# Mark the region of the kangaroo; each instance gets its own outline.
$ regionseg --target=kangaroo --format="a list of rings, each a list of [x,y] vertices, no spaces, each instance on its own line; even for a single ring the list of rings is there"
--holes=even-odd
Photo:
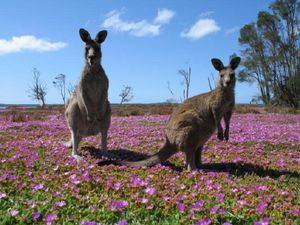
[[[80,140],[84,137],[94,135],[101,133],[101,149],[105,155],[107,152],[107,133],[110,125],[111,113],[110,104],[108,100],[108,92],[109,82],[101,63],[102,54],[101,51],[101,45],[105,40],[108,32],[104,30],[99,32],[94,40],[90,37],[89,32],[80,28],[79,33],[82,40],[85,44],[85,53],[84,51],[85,64],[78,84],[75,90],[68,100],[65,112],[66,119],[71,133],[71,139],[66,145],[73,148],[72,155],[78,160],[81,158],[78,154],[78,147]]]
[[[223,140],[223,130],[220,123],[221,120],[224,116],[226,127],[224,134],[226,140],[228,140],[229,124],[235,102],[234,98],[235,98],[234,90],[235,86],[235,70],[238,66],[240,62],[240,57],[235,57],[230,62],[229,66],[225,67],[221,61],[221,60],[214,58],[211,60],[214,67],[219,73],[219,78],[217,87],[212,91],[192,97],[183,102],[184,103],[175,108],[168,122],[166,132],[166,140],[164,146],[155,154],[147,159],[135,162],[125,161],[116,161],[117,164],[132,166],[151,166],[164,161],[180,150],[185,153],[186,161],[186,166],[188,171],[201,167],[201,154],[203,146],[218,127],[218,137]]]

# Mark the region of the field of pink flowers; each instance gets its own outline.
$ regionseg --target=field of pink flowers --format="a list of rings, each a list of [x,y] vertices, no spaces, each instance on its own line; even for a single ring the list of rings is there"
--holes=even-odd
[[[230,138],[229,142],[220,142],[213,136],[203,150],[203,169],[190,172],[184,170],[184,158],[181,152],[169,159],[168,163],[150,168],[130,168],[114,165],[98,154],[99,137],[86,138],[82,143],[80,151],[84,159],[78,163],[71,157],[71,151],[61,144],[70,137],[63,115],[58,112],[52,112],[48,114],[34,115],[23,109],[17,120],[9,113],[4,111],[0,112],[0,224],[81,224],[85,225],[102,224],[196,224],[200,225],[217,224],[253,224],[257,225],[278,224],[300,224],[300,115],[266,114],[235,114],[232,119]],[[109,135],[109,150],[123,158],[130,159],[140,159],[157,151],[164,143],[164,132],[168,116],[149,116],[113,117]]]

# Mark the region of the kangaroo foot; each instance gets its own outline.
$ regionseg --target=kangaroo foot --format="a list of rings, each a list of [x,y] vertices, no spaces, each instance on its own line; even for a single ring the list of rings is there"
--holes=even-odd
[[[68,148],[72,148],[73,146],[72,145],[72,141],[66,141],[68,142],[63,142],[63,145],[67,147]]]
[[[229,139],[229,133],[225,131],[224,133],[224,137],[225,141],[228,141]]]
[[[224,137],[222,132],[218,132],[217,137],[219,140],[224,140]]]
[[[73,158],[78,162],[82,160],[82,157],[76,154],[72,154]]]

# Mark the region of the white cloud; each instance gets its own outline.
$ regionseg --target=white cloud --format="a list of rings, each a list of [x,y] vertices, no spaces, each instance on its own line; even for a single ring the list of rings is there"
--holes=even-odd
[[[240,28],[238,26],[234,26],[236,27],[233,27],[229,29],[228,29],[225,31],[225,35],[229,35],[234,33],[238,31]]]
[[[215,13],[214,11],[205,11],[207,12],[203,12],[200,14],[200,18],[203,18],[208,17]]]
[[[158,13],[156,17],[153,22],[149,22],[146,20],[142,20],[135,22],[125,21],[121,19],[121,14],[122,16],[123,12],[116,10],[114,10],[110,12],[106,15],[106,18],[102,24],[102,27],[107,28],[111,28],[121,32],[128,32],[132,35],[139,37],[152,36],[156,36],[160,34],[160,30],[163,24],[165,24],[169,22],[175,14],[176,13],[168,9],[161,9],[163,10],[158,10]]]
[[[159,24],[164,24],[169,23],[171,19],[175,16],[175,12],[171,10],[164,8],[165,9],[160,9],[158,10],[158,14],[156,18],[154,19],[154,23]]]
[[[221,29],[217,24],[215,20],[211,19],[199,19],[191,28],[182,32],[181,35],[183,37],[189,38],[194,40],[199,39],[211,33],[217,32],[221,30]]]
[[[3,54],[7,54],[19,52],[27,50],[32,51],[44,52],[47,51],[56,51],[61,49],[67,46],[67,43],[61,42],[50,42],[46,40],[42,39],[39,39],[34,36],[30,35],[26,35],[24,36],[12,37],[12,39],[10,40],[0,39],[0,55]]]

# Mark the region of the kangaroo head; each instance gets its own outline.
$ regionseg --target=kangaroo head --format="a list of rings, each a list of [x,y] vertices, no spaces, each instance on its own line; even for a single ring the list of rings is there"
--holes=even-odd
[[[220,59],[214,58],[211,60],[214,67],[219,73],[218,86],[223,87],[234,87],[235,85],[236,78],[235,77],[235,70],[238,66],[240,62],[241,58],[240,57],[236,57],[231,59],[230,64],[226,67],[225,67]]]
[[[100,31],[97,35],[95,39],[91,39],[89,32],[82,28],[79,31],[80,36],[83,42],[85,42],[85,59],[87,63],[91,66],[100,62],[102,56],[101,49],[101,43],[104,42],[105,39],[107,35],[107,31],[106,30]]]

